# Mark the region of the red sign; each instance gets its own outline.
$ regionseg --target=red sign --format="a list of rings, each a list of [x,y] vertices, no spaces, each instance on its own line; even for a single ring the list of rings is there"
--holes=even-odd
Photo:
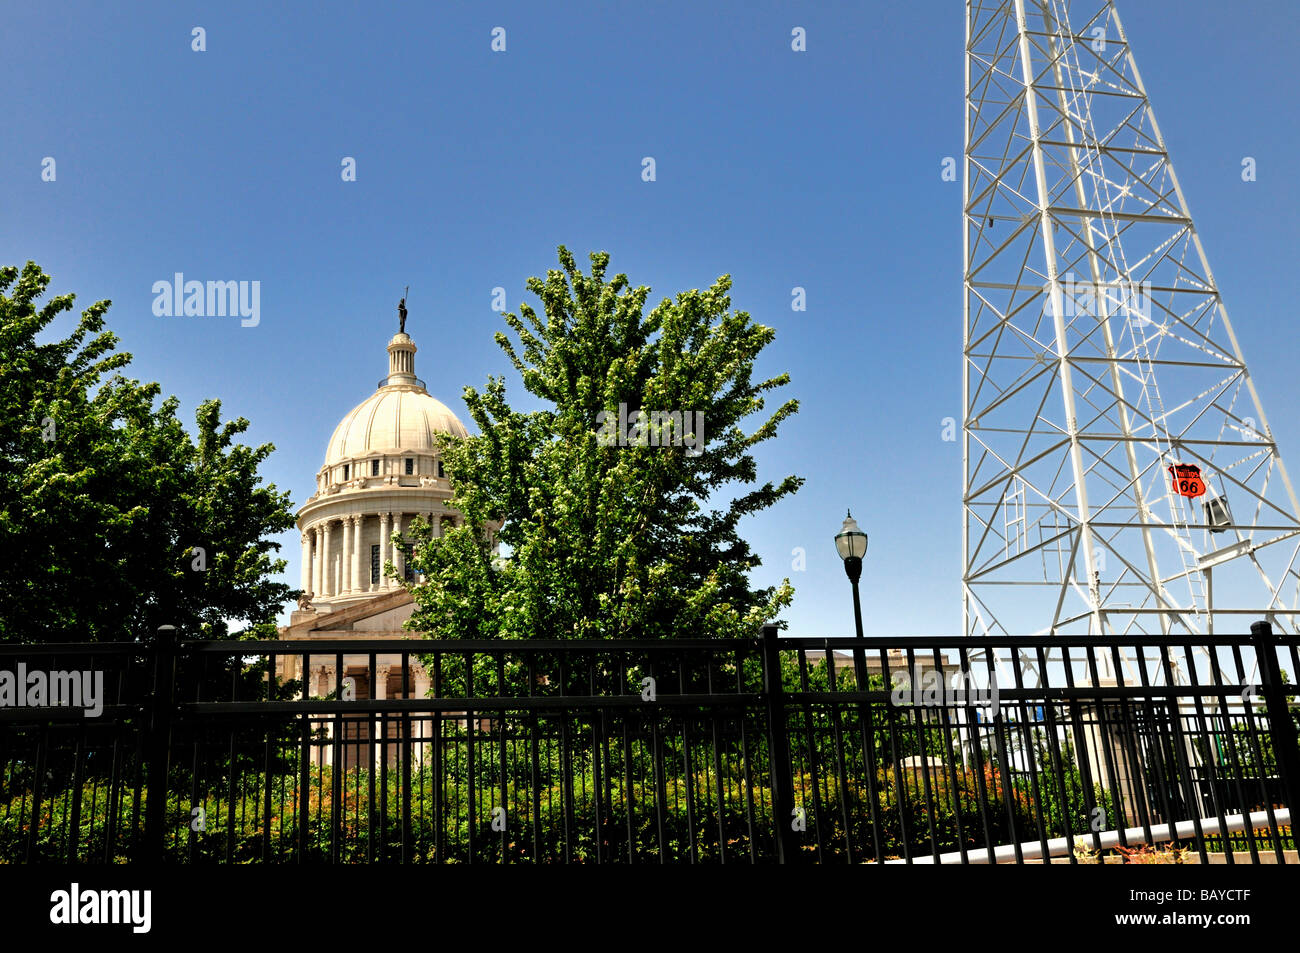
[[[1206,494],[1206,487],[1199,466],[1178,464],[1166,467],[1172,476],[1172,487],[1174,491],[1186,497],[1193,498]]]

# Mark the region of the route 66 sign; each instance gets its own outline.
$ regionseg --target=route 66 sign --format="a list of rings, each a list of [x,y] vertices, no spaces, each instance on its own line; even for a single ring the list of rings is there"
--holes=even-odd
[[[1166,467],[1172,476],[1172,490],[1186,497],[1193,498],[1206,494],[1206,487],[1199,466],[1178,464]]]

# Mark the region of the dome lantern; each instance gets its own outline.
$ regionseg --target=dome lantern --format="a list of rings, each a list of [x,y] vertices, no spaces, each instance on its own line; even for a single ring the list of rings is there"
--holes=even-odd
[[[359,404],[340,421],[327,446],[324,471],[354,461],[367,460],[377,455],[413,454],[418,457],[433,457],[437,455],[436,434],[447,433],[461,437],[468,437],[466,428],[449,408],[429,394],[423,381],[414,376],[415,343],[404,331],[400,331],[388,341],[389,374],[378,382],[377,389],[368,399]],[[326,478],[325,482],[346,482],[352,476],[343,476],[341,468],[333,478]],[[367,476],[371,468],[367,463]]]
[[[410,337],[403,332],[399,332],[389,342],[387,346],[389,357],[389,375],[379,386],[394,385],[415,385],[423,387],[422,383],[416,377],[414,371],[414,356],[417,349]]]

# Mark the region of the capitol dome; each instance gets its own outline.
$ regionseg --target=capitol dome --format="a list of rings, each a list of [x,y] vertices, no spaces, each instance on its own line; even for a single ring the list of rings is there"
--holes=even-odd
[[[316,474],[316,490],[297,513],[303,546],[302,588],[312,609],[328,612],[400,588],[400,579],[415,579],[391,541],[394,534],[403,534],[417,516],[430,526],[435,536],[463,523],[463,517],[449,505],[452,494],[437,440],[439,434],[468,437],[467,429],[447,406],[430,394],[414,372],[415,343],[403,330],[388,340],[389,374],[378,383],[378,390],[341,418],[326,446],[325,461]],[[386,575],[382,567],[393,562],[399,578]]]
[[[392,475],[412,477],[433,476],[443,479],[436,436],[441,433],[462,437],[469,436],[466,428],[448,407],[428,393],[423,382],[414,375],[414,358],[417,348],[409,336],[401,332],[388,341],[389,375],[379,382],[377,391],[342,418],[327,444],[324,463],[318,474],[318,494],[332,492],[332,487],[365,488],[357,482]]]
[[[430,395],[421,386],[386,384],[341,419],[328,443],[325,459],[326,467],[369,455],[409,450],[435,454],[437,448],[435,434],[446,433],[461,437],[468,436],[466,428],[445,404]]]

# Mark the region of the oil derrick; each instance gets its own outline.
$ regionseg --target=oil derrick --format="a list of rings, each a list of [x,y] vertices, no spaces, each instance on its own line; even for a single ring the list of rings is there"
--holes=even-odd
[[[1191,217],[1114,3],[1104,0],[969,0],[966,6],[966,97],[964,195],[963,617],[965,634],[1151,634],[1177,639],[1220,631],[1241,634],[1254,619],[1268,618],[1278,630],[1295,632],[1300,580],[1300,508]]]

